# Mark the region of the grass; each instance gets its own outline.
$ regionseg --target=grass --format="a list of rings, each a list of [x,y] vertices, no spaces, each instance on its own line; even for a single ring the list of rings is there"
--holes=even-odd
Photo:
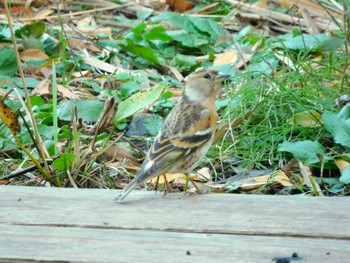
[[[229,135],[219,144],[221,154],[225,156],[234,156],[240,158],[241,162],[240,166],[255,169],[262,169],[282,167],[289,161],[290,157],[277,151],[279,142],[288,141],[298,141],[309,140],[326,142],[328,133],[322,126],[321,114],[325,111],[336,111],[335,99],[344,94],[344,86],[349,86],[349,79],[345,79],[345,85],[340,85],[340,80],[344,66],[344,55],[349,56],[342,52],[324,53],[320,59],[317,54],[307,53],[301,55],[292,54],[287,50],[283,51],[293,63],[296,70],[292,70],[280,62],[279,67],[268,75],[260,72],[245,72],[236,76],[231,86],[231,99],[238,100],[229,111],[222,112],[223,121],[228,123],[237,116],[241,116],[251,108],[254,114],[239,127],[228,131]],[[271,50],[271,56],[276,52]],[[229,137],[232,143],[228,142]]]

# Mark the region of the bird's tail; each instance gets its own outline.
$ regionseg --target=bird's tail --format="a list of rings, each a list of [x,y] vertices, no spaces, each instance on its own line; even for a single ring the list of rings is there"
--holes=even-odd
[[[129,193],[135,188],[136,188],[139,182],[138,177],[135,177],[122,191],[118,196],[117,198],[118,202],[122,202]]]

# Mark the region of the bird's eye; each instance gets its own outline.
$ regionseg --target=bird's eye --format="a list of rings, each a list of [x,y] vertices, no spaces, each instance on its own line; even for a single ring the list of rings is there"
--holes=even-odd
[[[205,73],[203,76],[204,78],[209,79],[211,78],[211,75],[209,73]]]

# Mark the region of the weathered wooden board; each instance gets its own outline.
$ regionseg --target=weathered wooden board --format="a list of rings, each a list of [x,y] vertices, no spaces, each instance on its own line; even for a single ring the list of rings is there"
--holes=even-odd
[[[64,227],[18,226],[0,225],[0,258],[15,262],[14,259],[31,259],[51,261],[74,262],[202,262],[240,262],[265,263],[270,262],[277,257],[289,257],[295,252],[301,257],[294,262],[300,263],[305,262],[326,263],[349,262],[350,248],[350,241],[286,237],[251,236],[216,234],[186,233],[169,232],[165,231],[129,230]]]
[[[3,186],[0,189],[0,262],[30,262],[35,260],[73,262],[197,262],[272,262],[273,257],[290,257],[294,251],[302,258],[296,262],[350,262],[350,198],[330,198],[217,194],[194,195],[170,194],[164,197],[161,193],[133,191],[123,204],[115,201],[119,190],[44,188],[18,187]]]
[[[48,225],[86,226],[105,227],[124,229],[157,229],[187,232],[197,232],[235,234],[262,234],[292,236],[319,237],[329,237],[341,239],[350,239],[350,198],[345,198],[269,196],[218,194],[190,195],[178,194],[169,194],[163,197],[161,193],[133,191],[123,204],[114,200],[119,190],[79,189],[14,187],[0,187],[0,223]]]

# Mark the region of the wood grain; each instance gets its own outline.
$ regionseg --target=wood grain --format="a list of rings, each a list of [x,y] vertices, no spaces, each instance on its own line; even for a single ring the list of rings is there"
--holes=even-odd
[[[244,195],[224,194],[189,195],[179,194],[169,194],[164,197],[161,193],[142,191],[134,191],[123,204],[114,200],[120,191],[116,190],[85,189],[41,188],[1,186],[0,194],[0,262],[31,262],[35,260],[73,262],[200,262],[271,262],[276,257],[290,257],[295,251],[300,257],[297,262],[347,262],[350,254],[350,202],[349,198]]]
[[[89,228],[26,226],[12,226],[0,225],[0,258],[9,260],[22,259],[31,259],[51,261],[76,262],[236,262],[247,262],[262,263],[270,262],[277,257],[289,257],[296,252],[300,258],[295,262],[348,262],[350,250],[350,242],[342,240],[333,240],[302,238],[234,235],[190,233],[180,233],[163,231],[99,229]]]

